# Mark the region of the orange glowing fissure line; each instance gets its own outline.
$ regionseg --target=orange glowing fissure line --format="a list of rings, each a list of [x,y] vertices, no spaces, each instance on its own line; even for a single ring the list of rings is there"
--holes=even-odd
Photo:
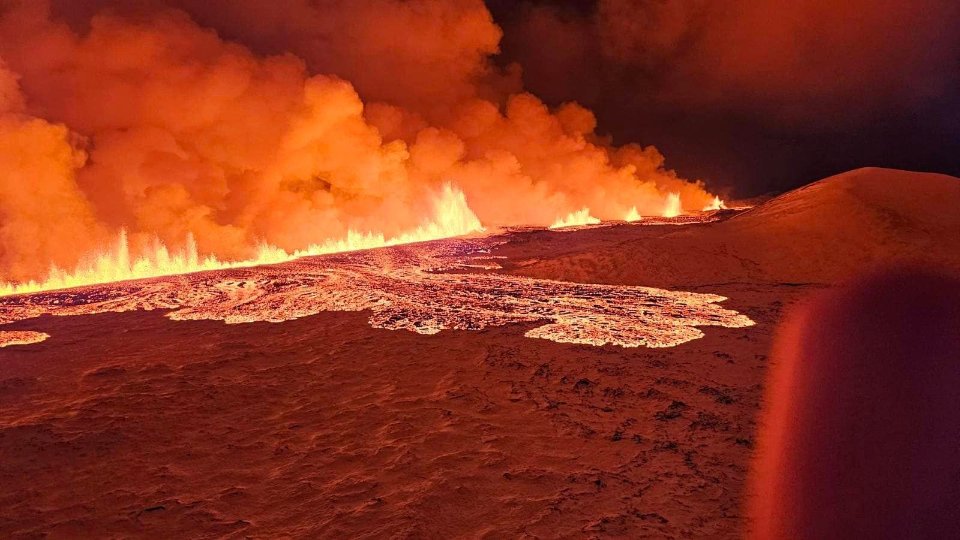
[[[457,237],[482,232],[484,228],[478,218],[469,207],[462,191],[448,183],[442,189],[435,201],[433,219],[414,230],[387,239],[382,233],[348,231],[346,237],[337,240],[328,240],[291,253],[266,243],[260,246],[256,258],[238,261],[222,261],[213,255],[201,257],[192,235],[188,235],[183,249],[172,252],[157,239],[151,252],[135,257],[131,255],[126,232],[121,230],[113,247],[88,256],[71,272],[53,266],[45,280],[39,282],[7,283],[0,282],[0,297],[66,289],[85,286],[177,275],[216,270],[243,268],[283,263],[304,257],[349,252]],[[587,207],[555,220],[550,229],[572,229],[600,224],[601,220],[591,215]],[[679,193],[670,193],[666,199],[662,217],[671,218],[683,215]],[[723,201],[716,197],[703,211],[726,209]],[[623,219],[629,223],[644,219],[632,207]]]
[[[591,215],[589,208],[586,207],[557,219],[548,229],[564,229],[573,230],[584,227],[602,224],[601,220]],[[673,192],[668,194],[664,202],[664,206],[660,216],[669,219],[685,216],[680,193]],[[728,209],[725,202],[716,195],[710,203],[703,208],[701,212],[711,212]],[[623,221],[630,223],[642,221],[644,217],[638,211],[636,207],[631,207],[623,217]]]
[[[629,285],[608,285],[566,282],[482,271],[501,268],[490,249],[507,241],[495,235],[467,236],[483,230],[461,191],[447,185],[436,200],[434,219],[406,234],[387,239],[377,234],[354,234],[292,253],[265,247],[258,258],[240,262],[222,262],[214,258],[200,259],[192,241],[181,253],[171,254],[159,243],[151,257],[132,260],[123,233],[114,252],[100,255],[90,266],[72,274],[57,275],[43,283],[9,286],[7,292],[35,292],[27,297],[0,299],[0,325],[30,319],[41,315],[74,316],[113,312],[164,310],[170,320],[220,320],[228,324],[289,321],[325,312],[367,312],[370,327],[432,335],[445,330],[477,330],[517,323],[537,324],[525,333],[526,337],[591,346],[672,347],[704,336],[701,326],[747,327],[755,324],[749,317],[720,306],[723,296]],[[41,343],[50,336],[43,331],[0,331],[0,346],[21,346]],[[703,223],[716,219],[715,211],[672,218],[651,218],[643,223]],[[185,274],[175,279],[148,279],[132,284],[128,280],[172,275]],[[43,293],[65,287],[79,287],[74,291]],[[331,254],[323,259],[300,257]],[[401,245],[436,240],[414,246]],[[219,273],[200,271],[230,269]]]
[[[10,283],[0,282],[0,297],[72,288],[77,287],[208,271],[250,267],[288,262],[303,257],[357,251],[461,236],[484,231],[480,221],[469,207],[463,192],[450,184],[445,184],[435,201],[433,219],[412,230],[387,239],[382,233],[349,231],[345,238],[329,240],[292,252],[267,244],[260,245],[256,258],[239,261],[222,261],[214,256],[200,257],[193,235],[188,235],[183,249],[172,252],[158,239],[152,251],[136,257],[131,256],[126,232],[121,230],[113,247],[88,256],[71,272],[53,266],[46,279],[40,282]]]

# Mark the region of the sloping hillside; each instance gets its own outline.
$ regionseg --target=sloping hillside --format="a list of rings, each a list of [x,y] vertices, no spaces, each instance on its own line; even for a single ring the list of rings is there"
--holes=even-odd
[[[678,227],[623,226],[595,236],[584,235],[580,241],[570,236],[565,254],[555,257],[532,253],[512,253],[540,259],[516,271],[523,274],[580,281],[602,281],[662,286],[739,282],[802,283],[831,283],[866,267],[898,261],[922,262],[960,271],[960,179],[943,175],[873,168],[864,168],[833,176],[785,194],[730,219],[716,223]]]

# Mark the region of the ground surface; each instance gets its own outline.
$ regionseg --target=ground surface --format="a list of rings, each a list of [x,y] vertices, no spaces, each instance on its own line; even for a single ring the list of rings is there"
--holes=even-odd
[[[718,223],[682,226],[620,226],[569,232],[517,232],[494,254],[505,256],[503,273],[542,279],[652,286],[730,297],[722,306],[750,317],[757,325],[743,328],[701,327],[704,337],[664,349],[589,346],[524,337],[538,323],[528,322],[428,335],[370,327],[370,312],[322,312],[279,324],[264,322],[230,325],[214,320],[171,321],[160,311],[93,314],[73,317],[44,316],[1,325],[0,330],[49,333],[43,342],[0,349],[0,537],[165,536],[437,538],[464,537],[735,537],[747,527],[741,510],[772,337],[785,309],[862,265],[922,254],[953,265],[960,255],[924,208],[898,211],[899,206],[859,194],[865,180],[842,178],[773,212],[762,208]],[[866,199],[881,209],[850,221],[843,242],[850,255],[844,258],[798,214]],[[953,186],[937,177],[926,184],[916,175],[912,185],[936,184],[950,201]],[[755,225],[757,214],[770,224],[771,234]]]

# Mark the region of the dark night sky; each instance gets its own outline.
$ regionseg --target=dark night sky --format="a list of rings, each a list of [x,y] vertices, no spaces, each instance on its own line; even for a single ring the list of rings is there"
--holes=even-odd
[[[544,1],[486,0],[496,20],[504,29],[500,63],[520,62],[526,87],[552,105],[573,99],[595,110],[601,131],[611,134],[617,143],[634,141],[657,146],[682,175],[707,178],[713,186],[733,188],[736,195],[745,196],[793,188],[815,179],[866,165],[960,174],[960,3],[943,0],[852,0],[841,5],[823,0],[802,0],[784,9],[785,2],[748,0],[717,3],[680,0],[666,3],[650,0],[566,0]]]

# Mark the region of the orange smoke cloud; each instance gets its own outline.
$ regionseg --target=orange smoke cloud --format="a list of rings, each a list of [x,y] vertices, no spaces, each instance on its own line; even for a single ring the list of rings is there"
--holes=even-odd
[[[15,75],[0,62],[0,269],[1,275],[15,279],[31,277],[46,270],[50,264],[61,264],[74,261],[97,239],[101,231],[95,219],[93,210],[75,181],[75,173],[85,163],[86,155],[72,145],[72,136],[67,128],[27,115],[18,89]]]
[[[653,147],[612,147],[596,134],[593,113],[573,103],[552,111],[533,95],[517,92],[516,76],[496,69],[489,62],[501,35],[481,2],[468,0],[325,2],[288,1],[288,12],[254,2],[169,2],[189,13],[147,1],[117,7],[111,2],[79,2],[60,15],[44,2],[7,2],[0,13],[0,115],[0,281],[40,278],[52,263],[67,268],[125,228],[134,251],[158,239],[173,247],[192,236],[200,253],[228,259],[249,258],[263,242],[291,251],[354,231],[376,231],[389,237],[422,224],[441,185],[451,182],[461,190],[484,225],[547,224],[584,206],[601,219],[619,219],[635,206],[641,213],[658,214],[669,192],[680,193],[685,208],[698,211],[712,199],[699,183],[686,182],[663,168],[663,158]],[[198,24],[218,14],[221,34]],[[244,45],[226,39],[220,34],[242,38]]]

